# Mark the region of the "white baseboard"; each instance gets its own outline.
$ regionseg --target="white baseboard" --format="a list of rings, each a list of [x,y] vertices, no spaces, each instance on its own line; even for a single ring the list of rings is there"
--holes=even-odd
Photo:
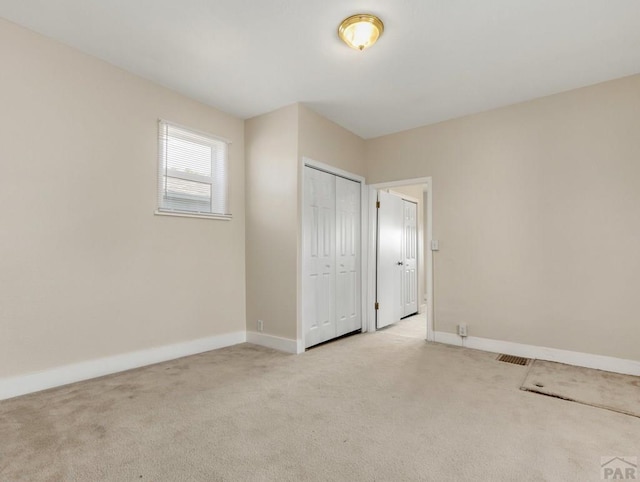
[[[243,331],[232,333],[138,351],[58,367],[33,373],[0,379],[0,400],[6,399],[26,394],[123,371],[208,351],[245,342],[247,334]]]
[[[456,334],[443,332],[435,332],[434,341],[441,343],[497,353],[501,353],[535,359],[545,360],[572,365],[631,375],[640,376],[640,361],[631,360],[599,355],[517,343],[476,337],[468,337],[464,339]]]
[[[247,342],[257,345],[262,346],[284,352],[294,354],[301,353],[298,349],[299,344],[297,340],[284,338],[257,332],[247,331]]]
[[[453,333],[435,331],[434,334],[434,342],[439,343],[446,344],[450,345],[463,346],[462,339],[461,337]]]

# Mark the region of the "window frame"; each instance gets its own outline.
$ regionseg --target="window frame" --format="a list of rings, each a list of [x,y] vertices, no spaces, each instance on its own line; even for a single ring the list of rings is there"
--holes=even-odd
[[[229,146],[232,144],[230,140],[160,118],[158,122],[158,156],[157,167],[158,171],[156,201],[157,208],[155,213],[157,215],[226,220],[232,220],[229,195],[230,183]],[[192,142],[199,143],[195,138],[200,137],[211,141],[212,148],[218,143],[224,144],[224,151],[222,160],[211,157],[211,176],[171,169],[167,167],[167,156],[166,151],[168,136],[170,126],[185,132],[185,136],[174,136],[179,139],[188,140],[189,134],[193,134]],[[219,213],[203,211],[177,209],[163,206],[166,198],[166,177],[210,185],[210,202],[213,203],[215,191],[222,189],[226,191],[226,199],[225,210],[229,213]],[[216,162],[223,162],[225,166],[221,170],[217,168]],[[203,141],[200,145],[207,145]],[[221,173],[217,177],[216,173]]]

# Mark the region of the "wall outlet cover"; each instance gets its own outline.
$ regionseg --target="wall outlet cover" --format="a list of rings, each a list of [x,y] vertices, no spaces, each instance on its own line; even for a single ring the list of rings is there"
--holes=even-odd
[[[459,324],[458,325],[458,334],[459,336],[464,337],[468,336],[468,331],[467,324],[465,323],[461,323]]]

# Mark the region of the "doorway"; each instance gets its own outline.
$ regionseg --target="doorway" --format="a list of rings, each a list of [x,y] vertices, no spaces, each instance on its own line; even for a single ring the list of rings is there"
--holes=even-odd
[[[419,278],[424,275],[422,256],[418,256],[418,236],[421,235],[422,223],[418,223],[418,210],[422,211],[421,202],[418,198],[407,195],[403,191],[381,190],[378,192],[377,211],[377,260],[376,301],[377,305],[376,328],[380,329],[407,317],[417,314],[419,310],[419,284]],[[420,186],[415,186],[419,196],[422,192]]]
[[[369,198],[370,239],[368,263],[368,271],[373,275],[368,278],[369,298],[375,300],[368,314],[369,332],[382,328],[388,331],[399,331],[414,336],[420,332],[423,339],[433,341],[433,289],[432,228],[432,178],[421,178],[370,185]],[[414,229],[415,237],[411,234]],[[383,207],[386,200],[387,206]]]

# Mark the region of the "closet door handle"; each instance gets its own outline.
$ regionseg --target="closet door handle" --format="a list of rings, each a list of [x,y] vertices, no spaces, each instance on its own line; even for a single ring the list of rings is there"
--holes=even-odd
[[[398,266],[402,266],[404,263],[402,261],[398,261],[397,264]]]

